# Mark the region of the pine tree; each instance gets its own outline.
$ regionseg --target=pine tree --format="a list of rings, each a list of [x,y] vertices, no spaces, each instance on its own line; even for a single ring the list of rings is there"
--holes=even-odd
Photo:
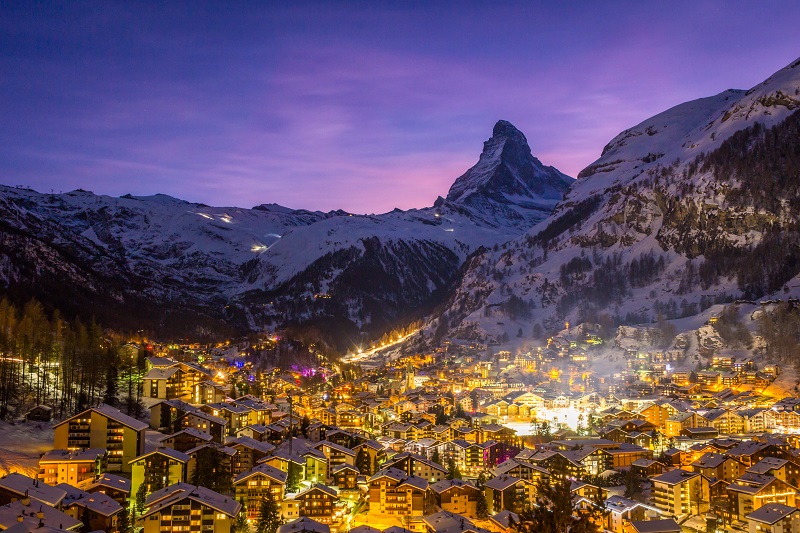
[[[462,475],[456,464],[454,459],[450,458],[448,462],[448,471],[445,479],[451,480],[456,479],[462,479]]]
[[[132,527],[132,523],[128,505],[124,504],[118,516],[117,525],[119,533],[130,533]]]
[[[566,477],[558,479],[551,475],[550,480],[541,477],[537,485],[537,501],[520,512],[520,521],[516,528],[519,533],[597,533],[599,530],[594,521],[603,513],[601,504],[586,509],[574,510],[570,488],[571,482]]]
[[[291,492],[295,492],[299,490],[302,473],[302,467],[292,461],[289,461],[288,465],[286,487],[287,491]]]
[[[439,450],[437,449],[439,448],[435,449],[432,455],[431,460],[432,462],[437,464],[441,464]]]
[[[631,498],[641,491],[640,481],[634,470],[631,468],[625,472],[624,480],[624,484],[625,488],[624,497]]]
[[[135,511],[138,516],[141,516],[144,512],[146,503],[147,491],[146,484],[142,483],[136,493],[135,498]]]
[[[250,528],[247,519],[247,510],[245,505],[242,499],[240,498],[239,502],[241,505],[240,511],[237,515],[234,523],[232,529],[232,533],[249,533]]]
[[[476,518],[481,519],[487,519],[489,516],[489,510],[487,501],[485,496],[483,490],[481,490],[478,495],[476,502]]]
[[[280,512],[277,504],[270,494],[265,498],[262,501],[256,525],[256,533],[275,533],[277,529],[281,524]]]

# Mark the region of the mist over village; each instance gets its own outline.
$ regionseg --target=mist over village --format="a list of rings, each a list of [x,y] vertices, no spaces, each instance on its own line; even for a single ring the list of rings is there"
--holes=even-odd
[[[789,2],[562,5],[554,2],[289,3],[6,3],[0,10],[0,312],[0,532],[422,533],[800,533],[800,62],[795,36],[800,7]]]

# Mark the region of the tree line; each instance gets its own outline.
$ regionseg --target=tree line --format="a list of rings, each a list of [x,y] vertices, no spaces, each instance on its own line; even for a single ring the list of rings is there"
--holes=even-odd
[[[93,320],[86,323],[77,318],[67,321],[58,310],[48,313],[40,302],[32,299],[20,309],[4,297],[0,303],[0,419],[12,419],[23,415],[27,409],[37,405],[50,406],[57,417],[70,415],[102,402],[122,408],[135,416],[141,410],[140,383],[144,367],[145,352],[127,345],[121,336],[105,331]]]

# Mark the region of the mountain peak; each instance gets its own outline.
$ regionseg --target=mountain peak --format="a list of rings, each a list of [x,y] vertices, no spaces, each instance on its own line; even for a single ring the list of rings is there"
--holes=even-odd
[[[494,127],[492,136],[495,137],[520,138],[527,145],[527,140],[522,132],[509,122],[505,120],[498,120]]]
[[[494,126],[491,138],[485,142],[478,162],[454,182],[447,195],[446,201],[480,212],[483,218],[490,220],[503,218],[509,220],[523,218],[533,223],[547,215],[562,197],[573,180],[553,167],[545,166],[533,156],[525,135],[508,121],[500,119]]]

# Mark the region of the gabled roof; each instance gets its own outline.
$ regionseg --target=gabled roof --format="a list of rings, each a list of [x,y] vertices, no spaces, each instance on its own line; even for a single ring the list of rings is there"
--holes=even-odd
[[[312,446],[318,450],[321,450],[322,447],[327,446],[334,450],[347,455],[355,456],[356,452],[344,446],[339,445],[335,443],[325,440],[326,441],[321,441]]]
[[[255,476],[262,475],[270,478],[284,485],[288,476],[287,472],[281,470],[265,463],[262,463],[255,466],[255,467],[248,471],[240,473],[234,480],[234,485]]]
[[[177,372],[182,372],[179,367],[175,366],[170,366],[172,367],[164,368],[154,367],[143,376],[142,379],[159,380],[164,380],[172,378]]]
[[[456,488],[465,488],[469,489],[478,490],[471,482],[460,479],[454,479],[450,480],[443,480],[435,483],[430,486],[431,489],[439,494],[441,494],[449,490]]]
[[[295,499],[301,499],[305,496],[315,491],[320,491],[324,493],[333,498],[337,498],[338,495],[336,490],[323,484],[315,483],[308,488],[298,493],[295,497]]]
[[[497,476],[486,482],[484,486],[492,489],[501,491],[506,489],[522,481],[521,479],[516,477],[504,474],[504,475]]]
[[[660,513],[656,508],[638,501],[615,495],[616,496],[611,496],[605,500],[605,506],[607,510],[617,513],[623,513],[634,509],[637,507],[642,507],[648,510]]]
[[[330,533],[330,527],[307,517],[302,517],[286,524],[280,525],[275,533],[296,533],[300,532],[307,533]]]
[[[747,515],[746,518],[754,521],[764,523],[769,525],[773,524],[789,515],[800,511],[798,507],[793,507],[778,503],[767,503],[755,511]]]
[[[162,455],[183,463],[187,463],[191,459],[190,455],[171,448],[161,447],[137,457],[129,462],[129,464],[133,464],[153,455]]]
[[[78,486],[90,493],[94,488],[104,487],[130,494],[131,490],[131,480],[111,473],[105,473],[93,480],[88,480]]]
[[[108,517],[113,515],[121,511],[122,507],[119,503],[109,496],[101,492],[93,493],[86,492],[66,483],[61,483],[56,487],[66,491],[67,495],[62,502],[62,508],[66,509],[74,505],[88,509],[103,516]]]
[[[209,507],[232,518],[241,510],[241,504],[233,498],[219,494],[204,487],[191,485],[184,483],[178,483],[152,493],[147,499],[148,510],[141,517],[146,518],[186,499],[192,500]]]
[[[82,526],[82,522],[51,506],[32,499],[29,505],[24,505],[20,499],[0,507],[0,528],[9,532],[13,528],[19,527],[18,531],[46,531],[46,527],[58,531],[76,531]],[[38,511],[44,515],[41,520],[37,515]],[[18,522],[19,516],[23,516],[23,523]],[[39,523],[45,524],[43,528],[39,528]]]
[[[445,511],[441,511],[422,518],[429,529],[438,533],[459,533],[461,532],[488,533],[488,530],[475,526],[469,519],[461,515]]]
[[[10,473],[0,478],[0,488],[4,489],[23,498],[27,494],[31,498],[39,501],[52,507],[57,507],[66,495],[66,491],[29,477],[19,473]]]
[[[59,423],[53,427],[57,427],[68,422],[73,419],[82,417],[87,413],[96,412],[125,426],[140,432],[148,427],[148,425],[134,418],[124,414],[120,411],[106,404],[101,404],[97,406],[90,408]]]
[[[694,467],[705,468],[716,468],[723,464],[726,460],[730,459],[725,455],[711,452],[707,452],[698,459],[690,465]]]
[[[233,447],[239,446],[265,453],[269,453],[275,450],[275,446],[267,442],[259,441],[247,436],[239,436],[239,437],[228,439],[226,442],[226,446]]]
[[[507,529],[520,522],[519,515],[508,510],[504,510],[490,517],[489,519],[504,529]]]
[[[172,434],[160,438],[158,442],[162,442],[171,438],[173,438],[183,434],[194,438],[200,440],[208,442],[214,439],[209,433],[199,430],[195,428],[189,427],[190,428],[185,428]]]
[[[429,486],[428,481],[420,477],[412,475],[410,476],[403,471],[396,468],[388,467],[379,471],[368,479],[370,482],[386,477],[395,481],[399,482],[398,487],[405,485],[408,485],[421,490],[427,490]]]
[[[71,450],[56,449],[48,451],[40,458],[39,463],[58,462],[93,462],[107,453],[104,448],[92,448],[84,450]]]
[[[657,482],[665,483],[669,485],[675,485],[701,475],[702,474],[679,469],[675,469],[651,478],[652,481]]]

